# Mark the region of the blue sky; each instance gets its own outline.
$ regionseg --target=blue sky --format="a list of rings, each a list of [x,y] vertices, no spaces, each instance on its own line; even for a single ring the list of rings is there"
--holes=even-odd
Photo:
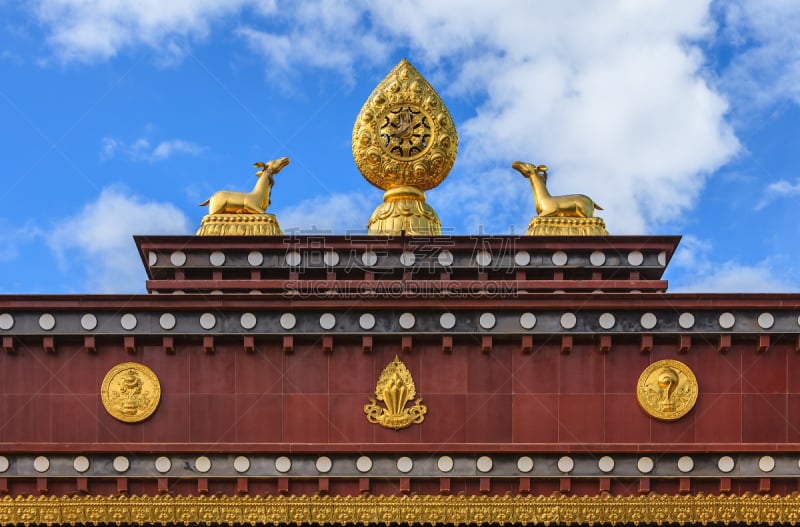
[[[293,162],[277,176],[270,209],[287,232],[314,228],[337,233],[363,228],[382,195],[359,175],[351,155],[351,133],[356,115],[372,89],[402,57],[407,57],[441,94],[455,121],[461,141],[455,167],[446,181],[427,195],[447,230],[455,234],[523,232],[535,209],[528,184],[509,166],[516,159],[549,165],[552,193],[587,193],[606,209],[601,213],[611,234],[683,234],[684,240],[668,271],[671,291],[800,291],[800,227],[797,218],[800,178],[800,7],[796,1],[763,0],[701,1],[540,2],[459,0],[428,2],[190,0],[42,0],[22,3],[0,0],[0,201],[0,293],[69,293],[144,292],[144,275],[131,238],[132,234],[187,234],[195,231],[205,210],[197,205],[218,189],[249,190],[254,182],[252,163],[289,155]]]

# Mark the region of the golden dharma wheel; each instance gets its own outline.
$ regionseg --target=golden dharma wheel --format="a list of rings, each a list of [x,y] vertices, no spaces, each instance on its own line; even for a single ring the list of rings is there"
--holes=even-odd
[[[444,180],[455,162],[458,141],[453,121],[444,103],[433,88],[407,60],[403,59],[373,91],[357,116],[353,131],[352,145],[355,162],[362,175],[372,184],[386,191],[403,186],[411,186],[424,191],[434,188]]]

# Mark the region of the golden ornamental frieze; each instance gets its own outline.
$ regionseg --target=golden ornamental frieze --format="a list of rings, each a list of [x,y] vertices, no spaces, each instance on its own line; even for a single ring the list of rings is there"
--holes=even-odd
[[[394,360],[387,365],[382,372],[377,383],[375,393],[377,400],[370,397],[370,402],[364,406],[368,421],[387,428],[398,429],[406,428],[412,424],[422,422],[427,412],[427,406],[421,404],[422,398],[416,399],[410,407],[405,406],[416,397],[415,385],[409,371],[396,355]],[[385,407],[380,405],[378,401],[384,402]]]
[[[138,363],[129,362],[119,364],[110,369],[104,378],[101,385],[101,398],[104,406],[108,413],[120,421],[131,423],[143,421],[152,415],[157,408],[160,401],[161,393],[160,383],[155,373],[150,368]]]
[[[444,180],[455,162],[458,142],[455,126],[447,108],[432,86],[407,60],[403,58],[372,92],[357,116],[353,131],[352,144],[354,159],[359,170],[366,179],[383,190],[404,186],[411,186],[423,191],[434,188]]]
[[[687,365],[679,361],[668,359],[664,359],[651,364],[642,372],[637,383],[637,398],[640,406],[649,415],[659,420],[668,421],[676,420],[684,416],[693,408],[699,394],[699,386],[694,374]]]
[[[331,525],[371,524],[450,525],[482,524],[569,525],[680,524],[740,523],[754,525],[796,524],[800,519],[800,494],[777,496],[752,494],[736,495],[663,495],[651,493],[646,495],[624,496],[507,495],[501,496],[328,496],[324,495],[304,496],[75,496],[3,497],[0,501],[0,523],[7,525],[129,524],[133,525],[156,524],[308,524]]]

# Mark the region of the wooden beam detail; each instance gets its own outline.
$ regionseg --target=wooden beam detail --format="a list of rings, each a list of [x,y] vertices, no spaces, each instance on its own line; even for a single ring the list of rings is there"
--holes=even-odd
[[[123,346],[126,352],[130,354],[136,354],[135,337],[132,335],[127,335],[123,337]]]
[[[170,354],[175,354],[174,337],[170,336],[164,336],[162,340],[162,347],[165,353]]]
[[[244,335],[243,340],[243,348],[246,353],[255,353],[255,344],[253,335]]]
[[[643,353],[650,353],[653,348],[653,335],[649,334],[642,334],[641,337],[641,342],[640,351]]]
[[[452,353],[453,349],[453,339],[452,335],[442,335],[442,353]]]
[[[611,349],[612,343],[612,339],[611,335],[607,334],[602,334],[604,335],[600,335],[600,339],[599,348],[600,352],[604,353],[608,353]]]
[[[762,353],[767,351],[770,346],[770,335],[762,334],[758,336],[757,348],[756,349],[758,353]]]
[[[521,352],[525,354],[532,353],[533,349],[533,335],[523,335],[521,345]]]
[[[401,340],[401,351],[406,353],[410,353],[412,349],[412,344],[413,340],[411,335],[402,335]]]
[[[323,352],[328,353],[333,352],[333,335],[322,335],[322,346]]]
[[[732,340],[731,335],[727,334],[721,334],[719,337],[719,341],[717,349],[719,353],[726,353],[730,350],[731,346],[731,342]]]
[[[370,335],[362,335],[362,353],[371,353],[373,349],[373,337]]]
[[[214,337],[210,335],[203,336],[203,341],[202,345],[204,350],[207,354],[213,354],[215,351]]]
[[[691,336],[687,335],[679,335],[678,353],[686,353],[690,350],[691,346]]]
[[[48,353],[55,353],[56,351],[54,340],[54,336],[43,336],[43,349]]]
[[[14,353],[15,351],[14,340],[12,336],[2,336],[2,342],[3,350],[7,353]]]
[[[562,335],[561,344],[561,354],[568,354],[572,351],[573,347],[573,335]]]
[[[289,335],[284,335],[283,338],[283,342],[282,346],[284,353],[290,354],[293,353],[293,336]]]
[[[492,351],[493,344],[492,335],[483,335],[481,341],[481,349],[482,353],[487,354]]]

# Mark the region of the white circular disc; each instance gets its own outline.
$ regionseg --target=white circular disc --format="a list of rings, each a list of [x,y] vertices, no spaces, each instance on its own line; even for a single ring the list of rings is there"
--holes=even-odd
[[[184,265],[187,261],[187,257],[185,253],[181,251],[174,251],[170,256],[170,262],[174,265],[180,267]]]
[[[535,326],[537,321],[536,317],[533,313],[527,312],[521,315],[519,323],[522,328],[527,329],[531,329]]]
[[[559,470],[564,473],[568,473],[572,471],[574,467],[574,461],[571,457],[567,456],[563,456],[558,459],[557,466]]]
[[[279,456],[275,461],[275,467],[278,472],[285,473],[290,471],[292,463],[290,459],[285,456]]]
[[[89,313],[83,315],[80,320],[81,326],[84,330],[91,331],[97,328],[98,322],[96,316],[93,314]]]
[[[39,324],[40,328],[46,331],[52,330],[55,327],[56,323],[55,317],[49,313],[44,313],[39,318]]]
[[[400,256],[400,263],[405,267],[409,267],[414,265],[416,258],[415,254],[411,251],[403,251]]]
[[[627,257],[629,264],[635,266],[639,266],[643,263],[644,257],[643,259],[643,254],[639,251],[634,250],[630,252]]]
[[[665,251],[661,251],[658,255],[657,260],[658,258],[658,264],[662,267],[666,266],[666,256],[667,256]]]
[[[734,459],[730,456],[722,456],[718,461],[717,465],[719,470],[724,473],[728,473],[732,471],[735,467],[735,463]]]
[[[399,318],[399,325],[404,329],[410,329],[414,327],[415,323],[415,316],[411,313],[406,312],[402,314]]]
[[[758,326],[764,329],[769,329],[773,327],[775,321],[774,316],[770,313],[766,312],[760,314],[757,319]]]
[[[176,317],[171,313],[163,313],[159,319],[159,323],[163,330],[169,330],[173,329],[176,325]]]
[[[683,456],[678,459],[677,464],[679,470],[684,473],[687,473],[692,471],[694,467],[694,463],[693,459],[689,456]]]
[[[375,252],[371,251],[365,251],[361,256],[361,260],[363,264],[369,267],[376,265],[377,261],[377,256]]]
[[[240,323],[243,329],[252,329],[257,325],[257,320],[256,316],[252,313],[247,312],[242,314],[240,318]]]
[[[577,325],[577,321],[576,315],[570,312],[562,314],[560,318],[560,325],[565,329],[572,329]]]
[[[148,254],[148,262],[149,266],[154,266],[157,264],[158,258],[157,254],[154,252],[150,251]]]
[[[332,468],[332,459],[326,456],[321,456],[315,461],[315,466],[318,472],[324,473],[328,473]]]
[[[442,250],[437,257],[439,264],[446,267],[452,265],[454,259],[451,252],[447,250]]]
[[[599,324],[602,328],[607,330],[613,328],[616,322],[613,313],[602,313],[599,318]]]
[[[127,313],[121,316],[120,323],[121,327],[126,330],[132,330],[136,327],[138,322],[136,316],[130,313]]]
[[[205,313],[200,316],[200,326],[204,329],[209,330],[213,328],[216,324],[216,317],[211,313]]]
[[[534,462],[532,458],[528,456],[521,456],[517,461],[517,468],[520,472],[527,473],[531,472],[534,467]]]
[[[563,266],[567,264],[568,258],[567,254],[563,251],[557,251],[552,254],[551,259],[552,263],[557,266]]]
[[[693,327],[695,323],[695,316],[691,313],[685,312],[680,315],[678,321],[679,326],[684,329],[689,329]]]
[[[335,327],[336,323],[336,319],[334,315],[330,313],[325,313],[320,316],[319,323],[322,328],[326,330],[329,330]]]
[[[514,261],[517,266],[526,266],[530,263],[531,259],[530,254],[526,251],[523,250],[516,252],[514,257]]]
[[[452,329],[456,324],[456,318],[454,314],[449,312],[447,313],[443,313],[440,317],[440,326],[444,329]]]
[[[439,471],[445,473],[449,472],[453,469],[454,465],[454,460],[449,456],[440,456],[437,461],[437,467]]]
[[[359,318],[359,324],[362,329],[366,330],[370,330],[374,328],[376,324],[376,320],[374,315],[370,313],[363,313]]]
[[[10,462],[6,456],[0,456],[0,473],[4,473],[8,470],[10,466]]]
[[[724,312],[719,317],[719,325],[724,329],[729,329],[733,327],[735,323],[735,316],[729,312]]]
[[[254,267],[262,265],[264,260],[264,257],[262,253],[258,251],[251,251],[248,255],[247,259],[249,264]]]
[[[403,456],[398,459],[396,464],[398,471],[405,473],[410,472],[413,468],[413,462],[411,458],[406,456]]]
[[[482,456],[477,459],[476,463],[476,467],[480,472],[485,473],[490,472],[493,467],[493,460],[488,456]]]
[[[249,458],[245,456],[237,456],[234,460],[233,464],[234,468],[238,473],[242,473],[247,472],[250,468],[251,464]]]
[[[487,329],[491,329],[495,327],[496,323],[496,318],[494,314],[489,312],[481,314],[479,319],[479,323],[482,328]]]
[[[476,255],[475,260],[478,265],[484,267],[489,265],[492,261],[492,256],[490,252],[486,251],[479,251]]]
[[[130,466],[130,462],[128,458],[124,456],[118,456],[114,458],[112,465],[115,471],[120,473],[124,473],[128,470]]]
[[[655,314],[647,312],[643,314],[640,319],[641,326],[645,329],[652,329],[656,326],[657,322],[657,318]]]
[[[209,472],[211,468],[212,464],[211,460],[206,456],[200,456],[195,459],[195,468],[198,472],[205,473]]]
[[[356,467],[359,472],[364,473],[368,472],[372,469],[373,463],[371,458],[367,456],[360,456],[356,461]]]
[[[43,456],[37,456],[33,461],[33,465],[35,470],[40,473],[43,473],[49,470],[50,466],[50,461],[47,457]]]
[[[642,473],[649,473],[653,470],[654,466],[654,462],[652,458],[648,457],[642,457],[637,460],[637,469]]]
[[[160,456],[155,460],[154,465],[155,469],[160,473],[164,473],[168,472],[171,468],[171,461],[168,457],[164,456]]]
[[[772,471],[775,467],[775,460],[772,456],[763,456],[759,458],[758,464],[759,470],[766,473]]]
[[[76,456],[73,461],[73,467],[76,472],[83,473],[87,471],[90,467],[89,459],[85,456]]]
[[[330,267],[335,266],[339,263],[340,257],[338,253],[334,251],[328,251],[324,253],[323,258],[325,265]]]
[[[606,259],[605,253],[598,251],[593,251],[590,255],[589,259],[591,264],[596,267],[601,266],[605,263]]]
[[[13,328],[14,324],[14,319],[12,315],[8,313],[0,314],[0,330],[9,330]]]
[[[209,260],[211,264],[216,267],[219,267],[225,264],[226,258],[224,253],[220,251],[215,251],[210,254]]]
[[[290,313],[285,313],[281,315],[279,323],[283,329],[289,330],[293,329],[296,325],[296,318],[294,314]]]
[[[302,261],[302,257],[300,253],[295,251],[291,251],[286,253],[285,258],[285,263],[291,267],[299,266]]]
[[[609,473],[614,469],[615,463],[614,459],[610,456],[602,456],[598,461],[598,469],[605,473]]]

